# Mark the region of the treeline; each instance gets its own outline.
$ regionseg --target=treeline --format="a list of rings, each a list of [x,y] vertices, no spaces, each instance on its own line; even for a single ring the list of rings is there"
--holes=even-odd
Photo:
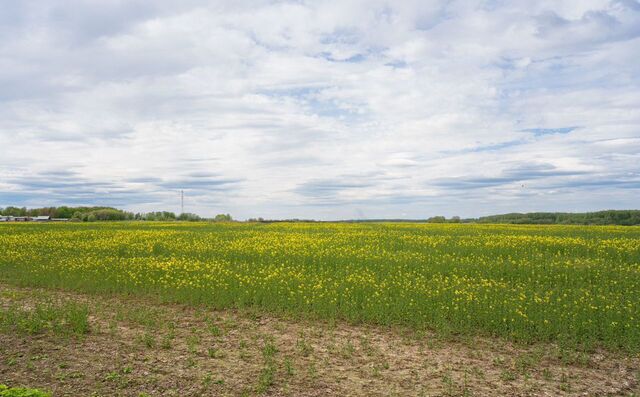
[[[103,217],[114,216],[123,220],[133,214],[110,207],[94,206],[96,207],[87,207],[83,206],[79,207],[70,207],[66,206],[56,207],[29,208],[23,207],[22,208],[10,206],[5,208],[0,208],[0,215],[11,216],[49,216],[53,218],[79,218],[86,217],[90,214],[97,215]]]
[[[323,221],[319,221],[312,219],[301,219],[297,218],[285,219],[267,219],[260,217],[256,218],[249,218],[245,221],[252,223],[315,223],[319,223]]]
[[[587,225],[640,225],[640,210],[608,210],[604,211],[581,213],[540,212],[532,213],[513,213],[481,217],[476,220],[479,223],[499,223],[522,224],[564,224]]]
[[[0,215],[17,217],[24,216],[30,217],[39,216],[49,216],[53,218],[64,218],[76,221],[90,222],[97,221],[122,221],[131,220],[154,221],[200,221],[204,220],[221,221],[234,221],[230,214],[220,214],[212,219],[203,218],[196,214],[190,213],[184,213],[177,215],[175,213],[166,211],[160,211],[144,213],[134,213],[110,207],[67,207],[69,206],[36,208],[16,207],[10,206],[5,208],[0,208]]]
[[[457,216],[449,218],[442,216],[436,216],[425,219],[389,219],[345,220],[339,222],[406,222],[449,223],[476,223],[495,224],[499,223],[514,224],[564,224],[587,225],[640,225],[640,210],[608,210],[604,211],[581,213],[547,212],[523,213],[514,213],[462,219]],[[0,208],[0,215],[9,216],[36,216],[47,215],[53,218],[65,218],[77,221],[91,222],[96,221],[121,221],[130,220],[153,221],[205,221],[226,222],[233,221],[231,214],[219,214],[212,218],[204,218],[192,213],[184,213],[177,215],[173,212],[161,211],[142,213],[134,213],[110,207],[85,207],[70,207],[66,206],[35,208],[30,209],[11,206],[4,208]],[[311,219],[289,219],[283,220],[256,218],[250,218],[247,222],[262,222],[266,223],[281,222],[319,222]]]
[[[436,216],[425,219],[378,219],[356,220],[346,220],[341,222],[363,223],[374,222],[443,223],[473,223],[496,224],[539,224],[592,225],[640,225],[640,210],[608,210],[602,211],[583,213],[546,212],[526,213],[513,213],[488,216],[477,218],[461,218],[457,216],[449,218],[442,216]]]

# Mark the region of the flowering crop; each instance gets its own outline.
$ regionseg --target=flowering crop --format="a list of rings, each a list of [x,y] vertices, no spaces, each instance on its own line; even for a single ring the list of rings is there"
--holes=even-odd
[[[16,284],[73,289],[89,292],[111,292],[154,295],[166,300],[210,305],[218,308],[254,306],[272,311],[379,324],[396,324],[471,334],[497,335],[524,341],[560,341],[640,351],[640,227],[557,226],[387,223],[375,224],[300,223],[253,224],[231,223],[131,223],[61,224],[0,224],[0,279]]]

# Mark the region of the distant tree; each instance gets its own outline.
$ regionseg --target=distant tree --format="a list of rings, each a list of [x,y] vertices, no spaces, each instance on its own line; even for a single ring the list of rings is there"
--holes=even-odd
[[[71,218],[74,216],[74,212],[75,213],[73,209],[66,206],[62,206],[62,207],[55,208],[52,214],[51,213],[52,217],[57,218]]]
[[[215,216],[213,220],[216,222],[228,222],[233,220],[230,214],[219,214]]]
[[[144,214],[141,215],[141,219],[147,221],[169,221],[176,220],[176,216],[175,213],[166,211],[158,211],[156,212],[151,212]]]
[[[435,216],[427,219],[427,222],[430,223],[444,223],[446,222],[446,218],[443,216]]]
[[[191,213],[181,213],[177,218],[178,220],[183,221],[200,221],[202,218],[199,216],[195,214]]]
[[[95,217],[96,220],[103,221],[119,221],[126,220],[126,216],[125,212],[119,210],[111,209],[100,209],[102,210],[97,210],[90,213],[89,215]]]
[[[587,213],[514,213],[482,217],[476,220],[480,223],[503,223],[526,224],[556,224],[611,225],[640,225],[640,211],[636,210],[610,210]]]
[[[82,206],[78,207],[67,207],[69,206],[33,208],[29,209],[10,206],[0,210],[0,214],[11,216],[30,216],[47,215],[56,218],[63,218],[86,221],[118,221],[139,219],[156,220],[175,220],[176,216],[174,213],[165,211],[146,214],[136,214],[111,207],[86,207]],[[188,218],[192,219],[198,215],[191,214]]]
[[[10,206],[5,208],[2,214],[6,216],[26,216],[27,214],[27,209],[23,207],[24,208],[12,207],[14,206]]]

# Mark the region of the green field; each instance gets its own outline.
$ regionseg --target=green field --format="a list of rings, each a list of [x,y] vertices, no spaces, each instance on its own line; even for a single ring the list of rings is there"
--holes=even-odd
[[[92,293],[117,293],[146,295],[169,301],[209,305],[216,308],[251,307],[286,315],[431,329],[443,333],[498,336],[525,342],[549,341],[582,346],[640,351],[640,227],[486,225],[462,224],[356,224],[300,223],[257,224],[237,223],[119,223],[83,224],[0,224],[0,280],[16,285],[60,288]]]

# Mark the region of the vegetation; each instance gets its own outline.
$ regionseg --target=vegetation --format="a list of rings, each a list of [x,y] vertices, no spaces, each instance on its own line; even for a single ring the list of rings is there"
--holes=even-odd
[[[70,207],[66,206],[56,207],[48,207],[28,209],[25,207],[20,208],[10,206],[3,209],[0,207],[0,215],[11,216],[39,216],[43,215],[55,218],[64,218],[82,221],[102,221],[125,220],[141,219],[141,215],[128,212],[110,207],[103,207],[99,206],[93,207]]]
[[[49,397],[52,395],[36,389],[23,388],[21,387],[16,387],[10,388],[6,385],[0,384],[0,397]]]
[[[560,224],[567,225],[571,224],[576,225],[620,225],[625,226],[636,225],[640,225],[640,210],[609,210],[605,211],[582,213],[539,212],[533,213],[514,213],[488,216],[477,218],[468,218],[462,219],[458,216],[454,216],[448,219],[443,216],[435,216],[425,219],[413,219],[409,220],[403,219],[381,219],[359,220],[349,220],[344,222],[351,223],[391,222],[412,223],[473,223],[496,224]]]
[[[350,220],[342,221],[342,223],[376,223],[385,222],[408,223],[476,223],[499,224],[548,224],[601,225],[640,225],[640,210],[608,210],[604,211],[581,213],[540,212],[532,213],[514,213],[462,219],[458,216],[454,216],[448,219],[443,216],[435,216],[425,219],[382,219]],[[133,220],[156,221],[203,221],[207,219],[192,213],[177,214],[167,211],[159,211],[144,213],[133,213],[110,207],[47,207],[31,209],[9,206],[4,209],[0,208],[0,215],[15,216],[29,216],[48,215],[54,218],[68,218],[80,221],[90,222],[97,221],[118,221]],[[253,223],[272,223],[283,222],[292,223],[305,222],[309,223],[318,221],[310,219],[290,219],[282,220],[266,219],[260,218],[250,218],[246,221]],[[228,214],[219,214],[210,220],[217,222],[228,222],[233,221],[232,215]]]
[[[151,212],[144,214],[138,214],[137,220],[138,219],[149,221],[172,221],[177,219],[175,213],[166,211],[158,211],[156,212]]]
[[[133,214],[121,210],[110,208],[105,208],[103,209],[98,209],[86,212],[75,212],[73,217],[75,220],[88,221],[115,221],[130,220],[134,219]]]
[[[175,219],[182,221],[199,221],[204,219],[199,216],[199,215],[191,213],[182,213]]]
[[[640,210],[609,210],[604,211],[585,213],[549,213],[545,212],[531,213],[515,213],[482,217],[477,220],[480,223],[500,223],[523,224],[568,224],[591,225],[640,225]]]
[[[184,213],[177,215],[175,213],[167,211],[157,211],[145,213],[134,213],[110,207],[66,207],[68,206],[35,208],[29,209],[25,207],[20,208],[12,206],[4,208],[0,208],[0,215],[9,216],[20,217],[49,216],[53,218],[63,218],[81,221],[118,221],[133,220],[156,221],[171,221],[175,220],[186,221],[200,221],[205,219],[196,214],[190,213]],[[212,220],[217,221],[233,221],[231,215],[227,214],[220,214],[215,216]]]
[[[215,216],[213,220],[217,222],[229,222],[233,220],[230,214],[219,214]]]
[[[11,306],[4,308],[0,308],[0,330],[22,334],[39,334],[47,332],[51,332],[58,335],[81,335],[89,332],[88,317],[88,309],[85,305],[81,305],[73,302],[67,302],[63,304],[48,303],[39,303],[33,307],[28,308],[17,306]]]
[[[167,211],[159,211],[144,213],[133,213],[110,207],[47,207],[31,209],[24,207],[20,208],[10,206],[3,209],[0,207],[0,215],[11,216],[34,216],[47,215],[53,218],[65,218],[83,222],[139,220],[148,221],[201,221],[206,219],[192,213],[183,213],[177,216],[175,213]],[[212,220],[218,222],[227,222],[233,220],[230,214],[218,214]]]
[[[640,350],[640,227],[614,227],[442,224],[218,223],[126,223],[50,224],[46,231],[34,224],[5,224],[0,235],[0,278],[14,284],[73,289],[89,292],[114,292],[152,295],[171,301],[207,304],[217,308],[257,307],[275,312],[379,324],[400,324],[417,329],[427,328],[461,334],[497,335],[520,341],[552,341],[635,351]]]
[[[402,327],[376,327],[271,315],[255,308],[215,310],[205,306],[161,303],[154,299],[118,294],[86,294],[52,289],[15,286],[0,282],[0,307],[35,308],[53,301],[62,310],[70,302],[86,305],[89,312],[90,333],[69,337],[47,330],[33,334],[0,329],[0,376],[6,384],[23,385],[54,391],[56,396],[262,396],[266,395],[315,396],[331,383],[331,395],[361,396],[378,395],[416,396],[557,395],[568,390],[567,395],[633,395],[640,384],[640,358],[611,351],[586,352],[551,344],[514,344],[505,339],[443,335],[419,329],[413,330]],[[20,311],[14,321],[20,321],[26,311]]]
[[[133,214],[124,211],[109,207],[103,207],[99,206],[93,207],[70,207],[66,206],[56,207],[48,207],[28,209],[25,207],[22,208],[10,206],[3,209],[0,207],[0,215],[13,216],[34,216],[47,215],[53,218],[74,218],[86,220],[86,217],[92,214],[94,215],[102,213],[117,214],[114,220],[127,219],[132,219],[134,218]],[[112,219],[103,219],[107,221]]]

